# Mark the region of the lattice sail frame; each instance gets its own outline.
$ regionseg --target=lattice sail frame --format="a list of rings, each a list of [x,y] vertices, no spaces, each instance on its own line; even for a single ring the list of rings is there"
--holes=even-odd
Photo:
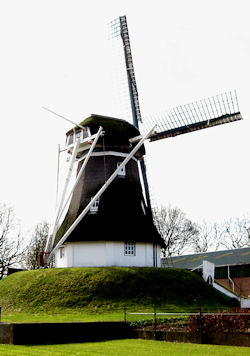
[[[140,109],[139,98],[138,94],[134,68],[133,63],[131,47],[130,42],[128,29],[126,16],[124,15],[110,22],[110,26],[111,38],[121,37],[123,44],[124,53],[127,73],[131,104],[134,124],[138,128],[138,121],[142,123],[142,119]]]
[[[150,138],[150,141],[154,141],[187,133],[207,128],[240,120],[242,119],[239,109],[236,91],[234,90],[191,103],[170,109],[168,112],[160,114],[151,118],[145,118],[144,123],[144,130],[148,126],[152,125],[152,121],[157,124],[157,134]]]
[[[109,23],[110,30],[109,31],[111,38],[119,37],[121,34],[120,17],[115,19]]]

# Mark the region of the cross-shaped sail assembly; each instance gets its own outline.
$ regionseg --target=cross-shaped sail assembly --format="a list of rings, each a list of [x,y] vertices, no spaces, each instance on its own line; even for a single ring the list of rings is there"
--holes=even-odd
[[[152,122],[158,126],[158,133],[151,138],[150,141],[154,141],[195,131],[202,129],[236,121],[242,119],[239,109],[236,91],[234,90],[191,103],[173,108],[166,113],[159,115],[156,120],[147,120],[147,116],[143,121],[143,125],[139,128],[143,131],[147,130],[152,126]],[[142,120],[137,89],[131,49],[126,16],[122,16],[110,22],[110,32],[112,38],[121,38],[124,50],[124,56],[125,58],[132,113],[134,125],[138,128],[139,124]]]

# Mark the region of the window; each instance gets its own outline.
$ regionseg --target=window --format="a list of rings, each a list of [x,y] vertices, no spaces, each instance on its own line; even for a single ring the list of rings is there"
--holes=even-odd
[[[88,131],[87,127],[86,129],[85,127],[83,131],[82,129],[82,138],[84,139],[88,137],[89,136]]]
[[[80,130],[72,132],[68,137],[67,135],[67,139],[66,144],[69,145],[73,144],[75,141],[80,140],[80,143],[84,138],[88,137],[88,131],[87,129],[85,130]]]
[[[82,130],[78,131],[75,133],[75,139],[76,141],[81,139],[82,137]]]
[[[99,199],[95,200],[97,201],[94,201],[90,208],[90,213],[95,214],[97,213],[99,206]],[[91,201],[93,198],[94,197],[91,197]]]
[[[71,145],[73,143],[73,139],[74,135],[72,132],[68,137],[67,141],[67,145]]]
[[[65,254],[65,247],[61,247],[59,248],[60,258],[63,258]]]
[[[136,248],[135,243],[129,242],[125,242],[124,245],[124,255],[127,256],[135,256],[136,254]]]
[[[119,171],[118,176],[121,177],[125,177],[126,175],[126,173],[125,166]],[[118,162],[117,165],[117,169],[121,164],[121,162]]]

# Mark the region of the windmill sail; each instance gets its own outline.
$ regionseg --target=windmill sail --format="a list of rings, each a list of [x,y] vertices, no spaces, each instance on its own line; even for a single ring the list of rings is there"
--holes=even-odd
[[[242,118],[238,105],[236,91],[221,94],[189,104],[177,107],[170,110],[165,114],[162,115],[161,120],[157,119],[158,128],[160,128],[156,135],[150,138],[150,141],[154,141],[179,135],[215,126],[241,120]],[[147,126],[145,119],[144,125]]]
[[[111,33],[112,37],[116,37],[120,36],[122,40],[123,45],[127,76],[128,78],[128,83],[130,98],[132,112],[134,125],[138,128],[138,121],[142,122],[141,114],[140,109],[139,100],[136,82],[131,49],[128,29],[126,17],[125,15],[116,19],[110,23],[111,29]]]
[[[139,100],[136,82],[131,49],[129,36],[127,23],[126,16],[122,16],[117,19],[111,22],[111,31],[112,37],[120,36],[122,40],[123,44],[126,67],[128,82],[132,115],[133,119],[133,123],[136,128],[139,128],[139,122],[143,123],[142,122]],[[152,219],[152,210],[151,206],[149,188],[146,171],[146,167],[145,162],[143,156],[139,163],[140,164],[146,200],[149,211]]]

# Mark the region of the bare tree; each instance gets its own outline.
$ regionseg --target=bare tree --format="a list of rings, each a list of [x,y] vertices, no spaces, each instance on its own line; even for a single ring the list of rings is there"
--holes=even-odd
[[[211,226],[208,226],[208,224],[204,222],[204,224],[203,225],[199,225],[199,234],[196,234],[192,239],[192,246],[194,250],[195,253],[207,252],[209,248],[210,242],[213,235],[213,230]]]
[[[154,222],[160,234],[165,241],[166,247],[162,251],[164,257],[174,255],[178,255],[184,252],[188,248],[192,245],[192,241],[199,234],[198,226],[190,220],[186,218],[186,214],[178,208],[165,207],[161,207],[154,210]]]
[[[250,245],[250,219],[248,219],[244,217],[240,218],[230,219],[229,220],[224,222],[221,226],[220,228],[223,232],[222,234],[222,238],[220,241],[220,245],[228,249],[240,248],[245,247],[249,247]]]
[[[220,225],[216,223],[211,223],[204,221],[204,222],[198,225],[197,226],[199,232],[198,234],[193,236],[192,241],[192,249],[193,249],[195,253],[199,253],[206,252],[210,250],[216,250],[219,248],[223,234],[223,232]]]
[[[49,229],[49,224],[47,221],[43,221],[35,226],[29,246],[26,253],[25,262],[27,268],[30,269],[38,269],[39,267],[38,262],[38,258],[39,252],[43,252],[45,248],[47,238]]]
[[[8,268],[19,263],[21,258],[23,254],[22,248],[23,244],[20,234],[20,228],[18,232],[18,227],[13,208],[9,207],[5,204],[0,204],[0,279],[2,279],[7,272]]]
[[[162,249],[163,257],[174,255],[179,255],[187,251],[192,252],[199,253],[218,250],[223,248],[230,249],[245,247],[250,246],[250,219],[245,217],[240,218],[230,219],[222,223],[212,223],[204,221],[203,223],[197,224],[186,218],[186,214],[178,208],[164,207],[154,209],[154,222],[160,234],[164,240],[167,248]]]
[[[198,253],[221,249],[222,248],[231,249],[245,247],[250,246],[250,219],[244,218],[236,218],[234,219],[230,219],[221,223],[216,222],[214,223],[202,222],[204,223],[198,225],[199,234],[194,236],[192,241],[192,245],[194,252]]]

